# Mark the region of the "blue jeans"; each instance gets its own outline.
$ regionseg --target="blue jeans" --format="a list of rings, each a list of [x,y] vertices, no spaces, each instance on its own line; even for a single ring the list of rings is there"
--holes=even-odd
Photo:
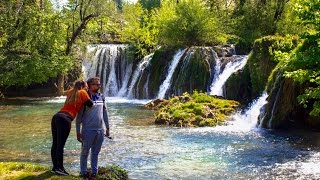
[[[80,164],[81,174],[86,174],[87,172],[87,160],[89,153],[90,148],[91,150],[91,167],[93,175],[98,173],[98,156],[101,149],[102,144],[104,139],[104,130],[83,130],[82,135],[83,142],[82,143],[82,147],[80,160]]]

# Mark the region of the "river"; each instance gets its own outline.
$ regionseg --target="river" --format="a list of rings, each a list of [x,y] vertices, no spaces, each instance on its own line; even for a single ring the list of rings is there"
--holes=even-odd
[[[99,166],[116,164],[128,170],[130,179],[320,179],[320,133],[300,132],[284,132],[265,130],[251,126],[244,117],[239,121],[242,126],[232,125],[223,127],[197,128],[178,128],[154,125],[153,112],[143,107],[144,100],[131,100],[111,98],[107,98],[112,140],[105,139],[99,158]],[[51,141],[51,133],[50,126],[52,115],[57,112],[64,102],[64,98],[42,98],[34,99],[7,100],[0,102],[0,161],[18,161],[39,163],[47,166],[51,165],[50,155]],[[79,163],[80,143],[76,140],[75,125],[73,121],[71,132],[65,147],[65,168],[76,175],[79,171]]]

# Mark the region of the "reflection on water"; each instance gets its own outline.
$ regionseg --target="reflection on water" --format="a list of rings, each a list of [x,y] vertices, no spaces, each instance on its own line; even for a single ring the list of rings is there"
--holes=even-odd
[[[100,154],[100,165],[117,164],[127,169],[131,179],[266,179],[320,179],[320,172],[319,168],[320,162],[320,134],[297,132],[293,134],[282,132],[265,131],[257,129],[246,131],[233,130],[232,126],[225,128],[176,128],[153,125],[153,112],[144,108],[139,102],[132,102],[125,100],[117,101],[113,99],[108,105],[110,120],[112,140],[106,139]],[[51,166],[50,158],[51,138],[50,124],[52,115],[59,110],[64,100],[63,97],[54,99],[9,101],[0,103],[0,161],[29,161]],[[79,170],[79,162],[80,144],[76,141],[74,124],[65,148],[65,160],[66,168],[76,174]]]

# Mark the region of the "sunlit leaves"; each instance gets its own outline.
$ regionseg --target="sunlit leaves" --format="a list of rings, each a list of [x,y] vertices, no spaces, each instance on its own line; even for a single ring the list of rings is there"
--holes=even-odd
[[[19,1],[8,1],[0,5],[7,7],[5,13],[0,14],[2,34],[5,34],[2,43],[2,47],[0,51],[0,85],[3,86],[20,85],[25,86],[37,82],[44,82],[48,80],[48,78],[56,76],[58,72],[65,72],[72,64],[69,57],[64,56],[65,45],[65,40],[63,36],[63,27],[59,21],[60,16],[52,10],[47,1],[39,5],[37,2],[27,1],[23,3]]]
[[[224,35],[220,30],[218,25],[218,21],[216,17],[209,9],[206,5],[204,1],[198,0],[183,0],[176,4],[166,1],[162,6],[158,12],[158,20],[160,28],[160,32],[159,39],[160,44],[170,46],[184,46],[199,45],[221,43],[223,42],[223,39],[219,39]]]
[[[122,41],[127,42],[134,45],[137,49],[137,53],[141,55],[146,55],[154,49],[157,44],[157,39],[159,30],[158,29],[157,24],[154,13],[154,9],[149,11],[142,8],[143,7],[139,4],[128,4],[123,7],[123,13],[124,25],[121,34]]]
[[[286,77],[292,78],[296,81],[305,84],[309,86],[304,93],[298,97],[299,102],[306,107],[312,105],[312,110],[309,114],[316,116],[320,115],[320,44],[319,46],[320,38],[320,0],[299,0],[297,5],[295,9],[301,23],[306,25],[305,32],[302,36],[304,42],[293,52],[291,56],[291,60],[288,64],[286,68],[287,72],[285,74]]]

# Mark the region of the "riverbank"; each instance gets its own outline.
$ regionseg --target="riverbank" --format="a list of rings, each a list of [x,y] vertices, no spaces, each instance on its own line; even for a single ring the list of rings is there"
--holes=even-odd
[[[0,162],[0,179],[7,180],[18,179],[41,180],[46,179],[50,179],[61,180],[59,179],[67,180],[71,180],[83,179],[77,175],[72,174],[68,176],[59,176],[55,174],[51,173],[49,167],[42,166],[37,164],[17,162]],[[113,179],[128,179],[128,172],[120,167],[115,165],[112,166],[102,167],[99,168],[99,173],[96,179],[102,179],[106,180]]]

